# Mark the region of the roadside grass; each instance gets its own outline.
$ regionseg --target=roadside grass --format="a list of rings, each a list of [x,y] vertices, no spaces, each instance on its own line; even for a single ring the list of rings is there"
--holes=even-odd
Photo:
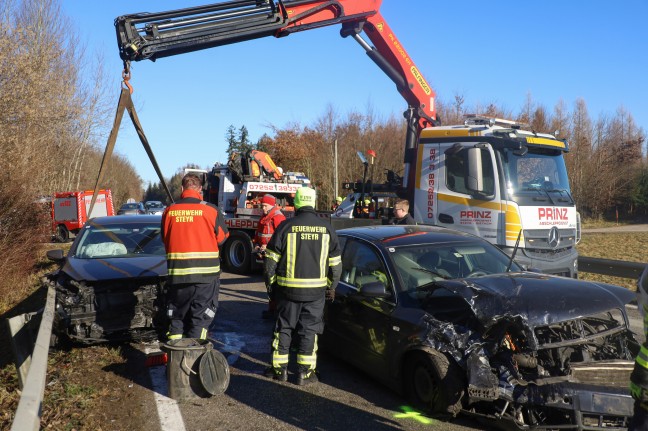
[[[644,217],[636,217],[631,219],[624,218],[617,221],[600,218],[583,218],[581,221],[582,227],[583,229],[594,228],[600,228],[620,226],[634,225],[639,224],[644,224],[648,223],[648,220]]]
[[[62,351],[58,351],[50,355],[48,366],[48,379],[43,406],[43,413],[41,419],[41,429],[87,430],[96,430],[105,428],[103,413],[98,407],[106,398],[110,398],[110,394],[113,389],[107,382],[109,377],[104,369],[109,365],[122,364],[127,361],[120,353],[120,349],[108,346],[93,346]]]
[[[625,233],[583,233],[581,241],[577,247],[578,251],[581,256],[645,263],[648,263],[648,232],[627,232]],[[634,291],[636,287],[637,280],[624,278],[607,276],[591,273],[579,272],[579,278],[585,280],[602,282],[614,284],[622,286]]]

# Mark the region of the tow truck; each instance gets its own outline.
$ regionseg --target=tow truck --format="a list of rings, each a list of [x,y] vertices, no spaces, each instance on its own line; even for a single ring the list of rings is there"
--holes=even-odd
[[[222,249],[222,255],[229,271],[240,274],[247,274],[261,268],[262,260],[257,253],[253,253],[253,239],[260,220],[263,214],[260,200],[266,194],[273,195],[285,216],[291,218],[294,214],[294,194],[298,188],[310,185],[310,181],[302,172],[284,172],[281,168],[276,166],[268,154],[257,150],[253,150],[246,154],[234,154],[227,164],[216,163],[210,170],[187,168],[185,172],[200,175],[203,181],[203,199],[217,206],[223,215],[230,234]]]
[[[236,0],[157,13],[140,13],[121,16],[114,20],[120,56],[128,74],[131,61],[151,60],[270,36],[280,38],[297,32],[341,24],[340,36],[355,39],[370,58],[394,83],[408,105],[404,115],[407,123],[405,140],[404,171],[394,194],[409,199],[416,222],[445,226],[474,233],[497,245],[524,266],[553,274],[577,277],[577,252],[575,246],[580,237],[580,221],[568,184],[563,153],[569,150],[567,143],[552,136],[525,130],[517,123],[476,116],[459,126],[440,126],[435,106],[435,93],[379,11],[382,0]],[[373,46],[361,36],[366,35]],[[355,201],[355,190],[351,197]]]

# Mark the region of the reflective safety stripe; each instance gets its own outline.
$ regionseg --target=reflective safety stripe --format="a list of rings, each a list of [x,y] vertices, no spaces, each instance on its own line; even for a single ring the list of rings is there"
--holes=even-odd
[[[273,336],[273,340],[271,345],[273,352],[276,351],[278,351],[279,347],[279,334],[278,332],[274,332]]]
[[[220,272],[220,265],[215,266],[207,267],[182,268],[168,268],[168,275],[181,275],[204,274],[211,274]]]
[[[208,337],[207,336],[208,332],[206,328],[202,328],[201,333],[199,339],[204,340]]]
[[[308,365],[310,370],[311,369],[315,369],[316,365],[317,355],[304,355],[298,354],[297,357],[297,363],[300,365]]]
[[[266,258],[272,259],[274,261],[278,263],[281,257],[281,255],[271,250],[267,249],[266,250]]]
[[[172,260],[172,259],[176,260],[189,259],[206,259],[219,258],[219,252],[218,251],[214,252],[194,252],[178,253],[180,252],[172,253],[167,253],[167,259]]]
[[[297,233],[290,233],[287,235],[286,246],[286,277],[292,279],[294,278],[295,274],[295,265],[297,237]]]
[[[333,257],[329,257],[329,266],[335,266],[341,264],[341,256],[335,256]]]
[[[183,335],[181,334],[171,334],[167,333],[167,338],[170,340],[182,339],[183,337]]]
[[[276,275],[272,275],[274,276],[271,276],[270,281],[271,284],[274,284],[275,283],[277,279]]]
[[[272,349],[272,364],[273,368],[281,368],[286,367],[289,361],[289,354],[281,354],[279,351],[279,332],[274,332],[273,336],[273,340],[271,345]]]
[[[641,399],[642,389],[641,387],[633,382],[630,382],[630,390],[633,398],[639,400]]]
[[[295,288],[318,288],[327,286],[327,278],[322,278],[302,279],[287,277],[277,276],[277,283],[281,286]]]
[[[645,369],[648,369],[648,349],[646,346],[642,345],[639,353],[637,357],[636,358],[636,363]]]
[[[320,277],[325,278],[327,274],[327,265],[330,237],[328,234],[324,234],[322,240],[322,247],[320,251],[320,263],[319,261],[320,269]]]
[[[298,365],[307,365],[309,370],[315,370],[316,366],[317,357],[318,343],[318,338],[316,334],[315,336],[314,345],[313,349],[312,354],[308,355],[300,354],[297,355],[297,361]]]
[[[273,368],[283,368],[288,364],[289,360],[289,355],[287,354],[279,354],[279,352],[275,350],[272,355],[272,364]]]

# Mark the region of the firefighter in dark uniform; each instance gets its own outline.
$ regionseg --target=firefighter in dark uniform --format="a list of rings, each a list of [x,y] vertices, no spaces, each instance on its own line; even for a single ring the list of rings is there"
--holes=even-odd
[[[281,224],[271,239],[266,249],[265,271],[264,276],[269,295],[274,297],[277,302],[278,316],[275,325],[272,347],[272,366],[266,370],[266,376],[282,381],[286,381],[292,335],[296,330],[298,348],[297,357],[297,384],[302,385],[317,382],[316,367],[317,336],[322,333],[324,324],[323,319],[325,300],[332,300],[341,274],[341,252],[337,236],[328,221],[318,216],[314,211],[316,195],[315,190],[307,187],[300,187],[296,192],[294,200],[296,215]]]
[[[167,255],[168,281],[167,314],[170,320],[170,326],[167,334],[168,340],[179,339],[183,337],[206,339],[207,330],[215,315],[218,303],[220,266],[219,249],[229,234],[223,218],[216,206],[202,200],[202,182],[198,176],[190,173],[183,177],[181,199],[167,208],[162,217],[162,234]]]
[[[648,430],[648,267],[646,267],[643,272],[638,281],[637,294],[638,307],[643,317],[644,327],[644,334],[646,338],[635,361],[634,369],[631,375],[630,387],[632,395],[635,400],[634,411],[634,415],[628,430],[633,431]]]

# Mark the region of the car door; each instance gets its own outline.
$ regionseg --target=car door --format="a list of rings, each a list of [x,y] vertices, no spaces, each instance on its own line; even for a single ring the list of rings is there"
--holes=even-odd
[[[327,316],[327,330],[333,338],[329,340],[334,349],[339,349],[338,354],[371,374],[380,375],[386,371],[391,316],[395,307],[395,298],[392,278],[378,249],[368,242],[353,238],[347,238],[342,257],[342,275],[336,291],[336,300],[329,306]],[[362,295],[362,287],[371,282],[382,282],[390,293],[388,298],[369,298]]]

